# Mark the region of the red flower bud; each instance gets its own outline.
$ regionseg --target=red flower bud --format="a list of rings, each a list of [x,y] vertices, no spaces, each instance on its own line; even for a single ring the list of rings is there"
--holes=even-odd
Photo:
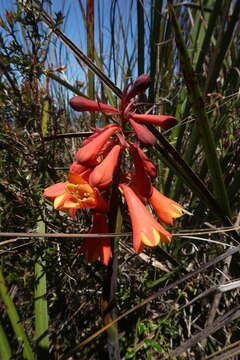
[[[91,186],[96,187],[104,187],[110,184],[111,183],[114,171],[117,164],[118,159],[121,148],[121,146],[119,145],[115,145],[110,151],[107,155],[105,159],[97,166],[94,169],[91,173],[89,177],[89,182]]]
[[[107,128],[96,136],[89,142],[78,150],[76,154],[76,159],[78,163],[92,165],[95,161],[99,155],[99,153],[102,149],[109,138],[118,130],[118,126],[112,126]]]
[[[146,170],[144,166],[144,164],[143,160],[139,154],[137,147],[134,143],[130,143],[130,153],[133,159],[135,168],[135,173],[133,177],[132,184],[134,188],[140,195],[147,198],[151,196],[152,192],[152,187],[150,179]]]
[[[160,126],[162,128],[166,130],[176,125],[177,123],[177,121],[175,117],[164,115],[157,115],[145,114],[141,114],[131,113],[130,116],[132,119],[141,123],[149,123]]]
[[[151,145],[155,144],[156,140],[156,137],[152,134],[150,130],[149,130],[142,124],[141,124],[130,118],[129,117],[129,121],[133,128],[136,134],[139,141],[146,145]]]
[[[73,109],[77,111],[86,111],[93,112],[98,111],[108,115],[119,114],[119,110],[109,105],[94,101],[81,96],[76,96],[70,99],[70,104]]]

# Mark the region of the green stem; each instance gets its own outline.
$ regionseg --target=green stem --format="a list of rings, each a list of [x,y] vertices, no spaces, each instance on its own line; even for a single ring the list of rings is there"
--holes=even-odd
[[[8,339],[5,332],[3,327],[1,323],[0,324],[0,356],[2,360],[10,360],[11,358],[11,349],[9,344]]]
[[[215,48],[215,51],[210,63],[209,68],[209,72],[208,77],[206,83],[206,92],[210,92],[213,91],[216,85],[216,80],[219,75],[220,70],[222,66],[223,62],[231,41],[234,30],[237,25],[239,20],[240,8],[240,1],[236,1],[234,9],[229,21],[227,25],[227,29],[225,33],[220,34],[220,36]],[[219,1],[217,1],[219,7],[221,8],[221,5]]]
[[[43,261],[43,256],[40,255],[36,260],[35,267],[35,288],[34,292],[35,324],[35,335],[37,346],[37,352],[40,359],[49,359],[49,348],[48,325],[48,309],[46,296],[47,294],[46,275],[45,271],[46,263],[44,259]],[[43,221],[38,221],[38,233],[45,233],[45,225]]]
[[[152,30],[150,34],[150,45],[151,49],[150,60],[150,75],[151,79],[155,79],[157,62],[157,45],[155,45],[159,42],[160,28],[160,22],[161,18],[159,14],[161,14],[163,4],[163,0],[153,0],[152,3]],[[155,94],[155,85],[156,85],[154,81],[152,81],[152,82],[149,89],[149,102],[154,102]]]
[[[46,70],[43,72],[45,76],[50,78],[56,81],[60,84],[64,86],[66,88],[70,90],[77,95],[82,96],[87,98],[87,96],[66,81],[61,78],[52,72],[48,70]]]
[[[137,0],[137,16],[138,36],[138,75],[140,75],[144,73],[144,64],[145,60],[144,51],[144,32],[145,34],[144,25],[144,0]]]
[[[86,7],[86,20],[87,40],[87,55],[89,59],[94,60],[94,0],[87,0]],[[94,74],[89,68],[88,70],[88,95],[90,99],[94,99]],[[94,113],[91,113],[91,124],[92,126],[96,126],[95,121],[95,117]]]
[[[118,238],[114,238],[112,242],[112,258],[108,264],[107,275],[106,279],[104,283],[103,296],[103,304],[104,320],[105,324],[106,324],[112,321],[117,317],[116,310],[116,294],[117,288],[118,266],[118,251],[119,247]],[[121,232],[122,224],[122,219],[121,212],[119,206],[119,190],[118,192],[119,177],[117,176],[119,168],[117,168],[115,172],[116,175],[113,179],[112,192],[110,204],[109,221],[109,232]],[[113,324],[108,330],[107,344],[109,360],[120,360],[119,339],[118,329],[117,324]]]
[[[31,347],[25,332],[24,327],[18,314],[14,303],[10,295],[7,287],[5,281],[3,273],[1,267],[0,268],[0,295],[2,299],[4,304],[10,321],[13,329],[16,335],[18,343],[23,349],[23,359],[30,360],[34,360],[34,355],[32,351]]]

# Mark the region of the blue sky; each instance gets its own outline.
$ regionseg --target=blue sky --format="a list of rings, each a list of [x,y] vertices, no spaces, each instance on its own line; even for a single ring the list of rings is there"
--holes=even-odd
[[[125,46],[127,47],[130,58],[136,48],[137,44],[136,31],[137,33],[137,23],[136,0],[117,0],[119,7],[116,11],[116,15],[114,20],[115,34],[116,56],[118,75],[116,81],[117,85],[121,87],[121,74],[127,70],[126,56],[123,56]],[[53,9],[52,16],[56,12],[61,11],[65,17],[62,28],[68,37],[79,46],[82,51],[86,54],[86,32],[82,15],[78,0],[52,0]],[[96,50],[99,55],[99,37],[101,37],[103,44],[103,53],[105,65],[108,65],[111,60],[110,58],[111,54],[110,48],[111,44],[111,20],[110,11],[113,0],[95,0],[95,44]],[[77,80],[82,80],[85,78],[84,73],[88,69],[85,67],[81,68],[74,58],[64,46],[62,46],[62,65],[66,65],[67,69],[63,75],[72,84]],[[8,0],[0,0],[0,12],[3,17],[6,9],[11,9],[16,1]],[[104,72],[111,77],[111,80],[115,82],[113,69],[111,68],[110,72],[104,68]],[[145,0],[145,5],[146,11],[149,15],[149,1]],[[137,70],[137,64],[134,65],[135,73]],[[83,5],[85,5],[85,0],[82,0]],[[124,32],[120,31],[124,27]],[[101,26],[99,26],[99,18]],[[126,38],[124,41],[124,33]],[[60,46],[60,41],[57,45]]]

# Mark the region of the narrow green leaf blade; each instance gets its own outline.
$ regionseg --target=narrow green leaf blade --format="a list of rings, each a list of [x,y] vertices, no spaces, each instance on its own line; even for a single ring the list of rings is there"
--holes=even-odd
[[[5,332],[3,327],[1,323],[0,324],[0,356],[2,360],[10,360],[11,358],[11,349],[9,344],[8,339]]]
[[[215,195],[219,203],[224,210],[225,214],[230,217],[231,214],[229,201],[223,178],[223,176],[216,150],[216,146],[212,132],[209,123],[206,111],[205,112],[204,104],[197,77],[192,66],[190,58],[183,38],[181,30],[172,5],[172,1],[169,1],[169,10],[176,43],[180,56],[181,61],[180,62],[184,77],[185,82],[188,92],[189,99],[193,112],[196,117],[196,122],[202,141],[206,158],[214,189]]]
[[[36,280],[35,287],[34,295],[35,321],[35,336],[37,343],[37,351],[40,358],[48,359],[49,355],[49,347],[48,324],[49,323],[48,316],[48,309],[46,296],[47,294],[47,289],[45,268],[46,264],[42,256],[39,256],[35,264],[35,282]],[[45,233],[45,225],[43,221],[38,221],[38,233]]]
[[[2,270],[2,268],[0,268],[0,295],[6,308],[7,313],[13,329],[16,335],[19,344],[23,349],[23,358],[27,360],[34,360],[34,355],[29,342],[22,323],[17,311],[14,303],[10,295],[7,287],[5,281],[4,276]]]

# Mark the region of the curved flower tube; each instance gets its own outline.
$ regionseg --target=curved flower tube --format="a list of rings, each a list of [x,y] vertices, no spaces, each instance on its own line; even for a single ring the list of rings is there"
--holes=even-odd
[[[171,241],[171,234],[160,225],[153,217],[148,211],[144,205],[134,192],[130,187],[124,184],[120,184],[119,187],[122,190],[127,203],[128,208],[132,224],[133,234],[133,245],[134,249],[137,253],[141,252],[145,244],[146,245],[151,247],[155,247],[160,241],[168,243]]]
[[[153,187],[153,191],[151,196],[148,200],[156,213],[159,219],[159,220],[168,225],[173,225],[173,219],[180,217],[183,215],[182,211],[183,207],[180,204],[169,198],[160,193],[155,187]]]
[[[118,161],[119,154],[121,149],[121,145],[115,145],[110,151],[102,162],[94,168],[89,177],[89,184],[92,186],[101,188],[106,186],[110,184],[112,180],[113,174]]]
[[[89,262],[95,262],[99,257],[103,264],[108,265],[110,258],[112,255],[111,246],[111,242],[110,238],[106,237],[95,238],[85,239],[82,245],[76,255],[80,255],[81,253],[85,253],[86,259]],[[92,227],[90,231],[91,234],[100,234],[109,232],[105,214],[100,213],[93,213],[93,223]]]
[[[77,111],[86,111],[93,112],[98,111],[102,112],[107,115],[110,115],[119,114],[119,110],[109,105],[94,101],[81,96],[76,96],[70,99],[70,104],[73,109]]]
[[[161,115],[141,114],[131,113],[130,112],[129,117],[138,122],[142,123],[149,123],[160,126],[162,128],[166,130],[176,125],[177,123],[177,121],[175,117],[165,115]]]
[[[94,165],[99,154],[99,153],[107,141],[114,133],[118,131],[119,127],[117,126],[112,126],[107,128],[96,136],[89,142],[78,150],[76,154],[76,161],[82,164]]]
[[[143,150],[139,148],[139,146],[134,143],[131,143],[131,146],[135,148],[143,163],[143,165],[145,169],[149,176],[154,177],[158,176],[157,175],[157,170],[155,165],[154,164],[147,156],[143,151]]]
[[[95,131],[82,142],[82,146],[84,146],[88,143],[90,142],[104,131],[110,128],[115,127],[116,127],[116,124],[109,124],[101,128],[92,128],[93,131]]]
[[[130,153],[134,163],[135,169],[135,173],[132,178],[132,184],[133,186],[142,197],[150,197],[152,193],[152,187],[151,183],[150,178],[144,166],[144,164],[143,160],[139,154],[137,147],[137,145],[133,143],[130,143]]]

